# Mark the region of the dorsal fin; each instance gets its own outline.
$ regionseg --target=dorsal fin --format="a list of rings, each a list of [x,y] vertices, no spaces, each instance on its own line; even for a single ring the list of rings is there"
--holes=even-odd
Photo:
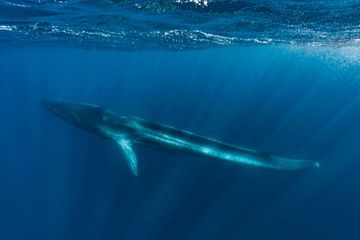
[[[125,138],[118,138],[120,139],[116,139],[116,141],[123,151],[124,155],[125,158],[130,169],[135,176],[139,175],[138,174],[137,162],[137,158],[131,146],[131,141]]]

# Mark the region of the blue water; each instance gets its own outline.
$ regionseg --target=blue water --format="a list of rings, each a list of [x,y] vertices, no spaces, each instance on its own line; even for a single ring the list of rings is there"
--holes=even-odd
[[[11,44],[17,45],[25,41],[40,45],[54,45],[58,44],[86,48],[99,48],[128,50],[151,49],[169,49],[174,50],[193,49],[244,44],[272,44],[315,45],[336,47],[360,44],[360,0],[244,0],[240,1],[236,0],[39,0],[35,1],[23,0],[5,0],[0,2],[0,42],[11,40]]]
[[[360,126],[360,66],[358,1],[253,1],[227,1],[222,5],[212,1],[206,6],[187,2],[161,1],[155,2],[141,1],[4,1],[0,3],[0,133],[0,239],[231,239],[360,239],[360,153],[359,148]],[[118,146],[110,141],[98,138],[57,118],[40,107],[41,99],[76,101],[97,104],[121,114],[141,117],[236,145],[296,158],[320,161],[321,168],[294,172],[265,170],[163,151],[140,145],[135,146],[139,163],[139,177],[132,176]],[[299,35],[287,29],[268,26],[261,31],[239,29],[230,32],[228,27],[241,19],[251,22],[245,12],[257,19],[251,27],[262,21],[289,23]],[[315,38],[299,33],[311,25],[329,37],[313,33]],[[110,29],[115,32],[110,38],[92,33],[96,27],[98,33]],[[288,13],[269,14],[270,9],[285,9]],[[315,10],[321,10],[326,18],[316,18]],[[152,38],[145,34],[159,30],[161,34]]]

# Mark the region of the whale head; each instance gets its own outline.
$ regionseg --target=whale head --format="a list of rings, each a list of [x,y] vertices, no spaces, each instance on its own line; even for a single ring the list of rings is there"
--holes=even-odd
[[[104,123],[104,118],[103,118],[105,110],[102,108],[95,105],[80,103],[73,102],[51,101],[41,101],[43,108],[64,120],[83,129],[91,132],[95,134],[103,136],[102,132],[99,130],[99,126]]]

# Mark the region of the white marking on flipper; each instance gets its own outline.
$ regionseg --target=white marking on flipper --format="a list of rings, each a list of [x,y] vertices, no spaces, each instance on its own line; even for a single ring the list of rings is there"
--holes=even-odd
[[[124,138],[115,139],[117,140],[115,141],[120,145],[122,149],[128,165],[130,169],[135,176],[138,176],[137,159],[137,158],[131,146],[131,142],[128,140]]]
[[[127,139],[125,134],[117,134],[113,132],[107,128],[99,126],[101,132],[110,138],[117,142],[118,146],[119,145],[123,151],[125,158],[130,169],[135,176],[139,175],[138,174],[137,162],[137,158],[131,146],[131,141]]]

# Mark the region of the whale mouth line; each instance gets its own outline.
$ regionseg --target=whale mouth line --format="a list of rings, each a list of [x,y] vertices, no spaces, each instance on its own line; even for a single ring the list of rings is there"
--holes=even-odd
[[[81,121],[81,120],[77,113],[73,112],[71,112],[71,113],[75,118],[80,125]]]

